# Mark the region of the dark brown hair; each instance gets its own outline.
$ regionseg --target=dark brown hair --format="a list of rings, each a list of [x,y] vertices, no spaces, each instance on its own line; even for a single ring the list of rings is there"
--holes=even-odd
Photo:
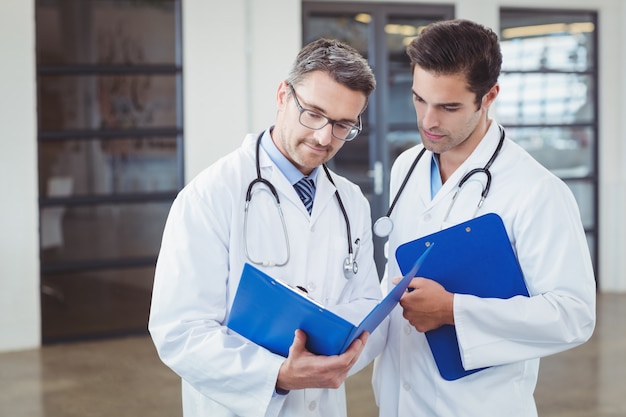
[[[411,42],[406,51],[411,61],[411,70],[418,66],[425,71],[441,75],[464,74],[468,84],[468,89],[476,95],[476,102],[479,108],[484,95],[497,83],[501,68],[502,56],[497,35],[490,29],[477,23],[461,19],[434,22],[425,27],[421,33]]]

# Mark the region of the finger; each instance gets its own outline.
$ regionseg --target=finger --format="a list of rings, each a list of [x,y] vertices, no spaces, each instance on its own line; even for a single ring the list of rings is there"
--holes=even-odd
[[[413,278],[409,284],[407,288],[407,292],[410,293],[420,288],[421,286],[421,282],[422,282],[420,278]]]
[[[357,340],[361,341],[362,344],[361,345],[358,350],[357,354],[355,355],[354,362],[356,361],[362,352],[365,346],[370,335],[370,333],[368,332],[363,332],[359,337]]]
[[[369,337],[369,332],[363,332],[358,338],[353,341],[349,347],[343,354],[352,355],[350,359],[350,367],[354,364],[360,355],[364,347],[366,342]]]
[[[367,342],[368,339],[370,335],[370,333],[366,331],[365,331],[359,336],[358,340],[362,340],[361,341],[364,347]]]
[[[362,339],[358,338],[353,341],[345,351],[339,355],[341,362],[347,361],[347,363],[351,363],[359,354],[362,349],[363,344]]]
[[[300,353],[306,351],[306,334],[301,330],[297,329],[294,333],[294,338],[289,350],[289,356],[292,356],[293,353]]]

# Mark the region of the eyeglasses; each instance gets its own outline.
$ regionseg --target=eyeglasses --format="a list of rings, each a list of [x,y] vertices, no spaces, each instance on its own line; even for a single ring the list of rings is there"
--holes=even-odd
[[[362,124],[360,114],[358,120],[358,125],[359,126],[331,119],[317,112],[302,107],[297,98],[296,93],[292,85],[288,83],[292,95],[296,106],[300,113],[299,121],[302,126],[315,130],[320,130],[330,123],[332,126],[332,136],[343,141],[350,141],[356,137],[362,130]]]

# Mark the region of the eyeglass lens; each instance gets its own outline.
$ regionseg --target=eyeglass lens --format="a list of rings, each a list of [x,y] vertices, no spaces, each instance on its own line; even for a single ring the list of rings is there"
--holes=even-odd
[[[353,139],[357,136],[361,129],[360,127],[350,124],[334,120],[314,111],[302,107],[296,95],[295,90],[291,84],[288,84],[294,99],[294,102],[300,113],[299,122],[306,127],[315,130],[321,129],[330,123],[332,126],[332,135],[338,139],[348,141]]]

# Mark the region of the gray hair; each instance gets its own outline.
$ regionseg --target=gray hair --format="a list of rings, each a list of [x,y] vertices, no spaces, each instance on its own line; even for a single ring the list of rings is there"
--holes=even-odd
[[[286,81],[291,84],[296,85],[310,72],[319,71],[325,72],[337,82],[355,91],[363,92],[367,98],[375,90],[376,83],[374,75],[367,61],[355,48],[336,40],[322,38],[305,45],[298,54]]]

